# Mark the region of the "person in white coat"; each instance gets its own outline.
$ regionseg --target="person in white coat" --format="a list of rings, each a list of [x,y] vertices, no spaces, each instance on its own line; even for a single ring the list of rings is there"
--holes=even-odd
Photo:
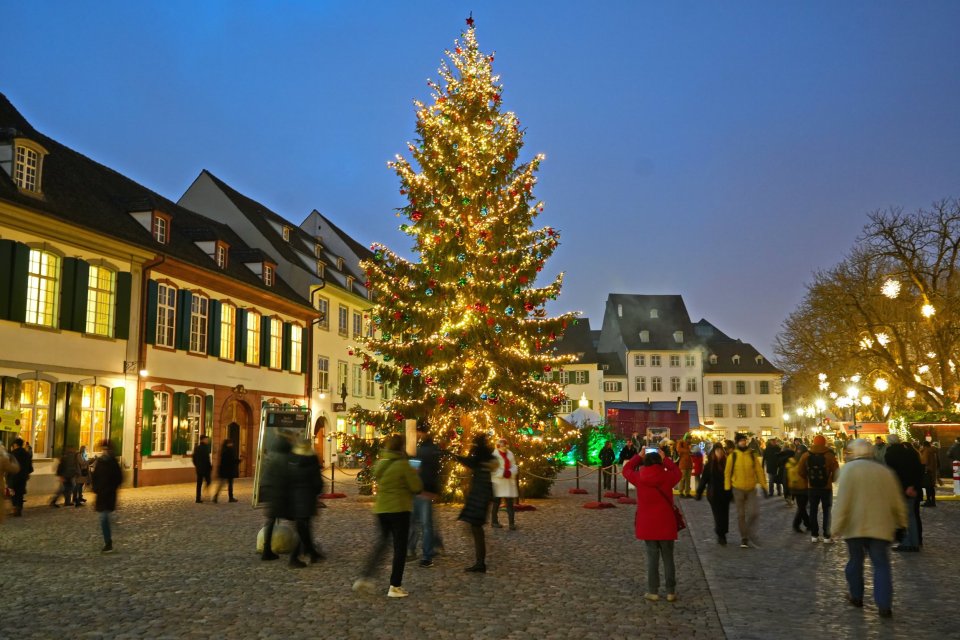
[[[517,477],[517,466],[513,452],[509,450],[506,439],[500,438],[497,442],[497,449],[494,455],[497,466],[491,474],[493,489],[494,501],[492,519],[492,526],[497,529],[502,527],[498,520],[498,516],[501,500],[505,498],[509,529],[516,531],[514,501],[519,495]]]

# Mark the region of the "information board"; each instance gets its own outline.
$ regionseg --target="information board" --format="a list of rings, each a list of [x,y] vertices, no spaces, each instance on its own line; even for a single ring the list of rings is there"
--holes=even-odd
[[[260,502],[262,472],[269,456],[275,451],[277,443],[280,439],[287,439],[293,442],[300,438],[310,439],[312,431],[311,415],[309,409],[280,407],[267,405],[262,409],[257,449],[253,493],[253,506],[258,506]]]

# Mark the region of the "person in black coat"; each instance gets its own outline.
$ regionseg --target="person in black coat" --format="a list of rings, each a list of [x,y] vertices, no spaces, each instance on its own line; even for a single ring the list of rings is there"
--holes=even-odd
[[[263,550],[260,558],[265,561],[275,560],[280,557],[273,552],[271,544],[274,525],[278,519],[294,519],[290,496],[289,469],[293,465],[292,441],[280,434],[273,449],[268,455],[264,464],[261,480],[260,494],[262,500],[268,503]]]
[[[603,485],[605,489],[611,489],[611,479],[613,476],[613,471],[612,466],[615,462],[616,458],[612,442],[607,441],[604,446],[599,452],[598,456],[601,463],[598,472],[602,474],[603,478]]]
[[[721,443],[715,443],[705,464],[696,493],[696,500],[702,499],[702,495],[706,491],[714,520],[716,534],[720,545],[726,545],[726,535],[729,529],[729,507],[732,496],[732,491],[725,490],[726,451]]]
[[[483,526],[488,520],[489,509],[493,494],[491,472],[496,463],[493,457],[492,449],[488,443],[486,434],[480,433],[473,438],[473,445],[467,457],[455,456],[460,463],[472,470],[472,478],[470,488],[463,508],[457,520],[469,523],[475,546],[476,563],[465,571],[482,573],[486,572],[485,557],[485,542]]]
[[[422,430],[418,428],[421,439],[416,451],[416,458],[419,462],[418,474],[423,485],[423,490],[414,497],[414,507],[408,542],[408,558],[416,556],[417,548],[422,533],[422,555],[420,566],[431,567],[436,548],[442,548],[442,541],[433,516],[433,501],[441,492],[440,480],[442,451],[434,442],[432,435],[426,430]]]
[[[206,435],[201,435],[198,443],[195,447],[192,456],[192,460],[196,473],[196,503],[201,503],[201,487],[205,484],[208,490],[211,483],[212,466],[209,439]]]
[[[24,440],[19,437],[12,440],[10,453],[16,460],[19,466],[19,472],[8,475],[8,485],[13,493],[12,500],[14,517],[21,517],[28,478],[33,471],[32,462],[32,457],[24,447]]]
[[[294,520],[299,538],[299,544],[291,553],[289,565],[293,567],[302,568],[307,565],[299,559],[302,554],[308,556],[312,564],[324,558],[323,554],[314,546],[311,526],[312,520],[317,513],[318,498],[323,491],[323,479],[321,473],[321,465],[315,451],[307,440],[299,441],[294,447],[286,471],[286,475],[289,497],[289,515]]]
[[[101,444],[101,454],[95,462],[91,476],[91,488],[96,494],[95,509],[99,514],[100,523],[105,545],[101,553],[109,553],[113,552],[110,516],[116,510],[118,490],[122,482],[122,471],[109,440],[104,440]]]
[[[895,472],[904,491],[909,520],[908,529],[904,538],[894,550],[899,551],[919,551],[922,544],[922,525],[920,513],[920,495],[923,477],[923,466],[920,461],[919,454],[913,446],[907,443],[902,443],[896,434],[890,434],[887,440],[888,445],[884,457],[885,464]]]
[[[781,449],[774,439],[769,439],[762,455],[763,466],[768,478],[768,489],[765,497],[772,497],[775,487],[778,496],[782,495],[783,485],[783,479],[780,470],[780,459]]]
[[[212,499],[215,504],[218,500],[218,496],[226,480],[227,486],[229,502],[239,502],[234,496],[233,487],[234,478],[238,477],[239,459],[237,452],[232,439],[228,438],[223,441],[220,452],[220,456],[218,466],[218,483]]]

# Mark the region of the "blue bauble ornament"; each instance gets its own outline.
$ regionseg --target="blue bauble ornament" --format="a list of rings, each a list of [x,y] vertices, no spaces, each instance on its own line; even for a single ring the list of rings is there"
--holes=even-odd
[[[514,313],[514,309],[512,306],[508,306],[505,310],[505,314],[511,317]]]
[[[432,296],[434,292],[433,289],[429,288],[428,287],[425,291],[425,295],[430,296]]]

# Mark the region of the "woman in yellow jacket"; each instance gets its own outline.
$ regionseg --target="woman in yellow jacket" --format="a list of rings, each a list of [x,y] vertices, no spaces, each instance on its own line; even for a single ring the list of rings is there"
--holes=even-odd
[[[801,523],[809,532],[810,526],[808,507],[808,485],[806,479],[799,474],[799,465],[800,457],[807,449],[801,444],[802,449],[797,451],[785,462],[786,480],[789,491],[794,498],[796,506],[796,513],[792,525],[793,530],[798,533],[805,533],[800,527]]]
[[[748,448],[748,437],[744,434],[735,435],[736,448],[727,459],[725,471],[725,489],[732,491],[738,514],[738,526],[741,536],[741,548],[748,548],[750,539],[754,537],[755,527],[759,509],[756,486],[765,487],[766,479],[762,466],[760,456]]]

